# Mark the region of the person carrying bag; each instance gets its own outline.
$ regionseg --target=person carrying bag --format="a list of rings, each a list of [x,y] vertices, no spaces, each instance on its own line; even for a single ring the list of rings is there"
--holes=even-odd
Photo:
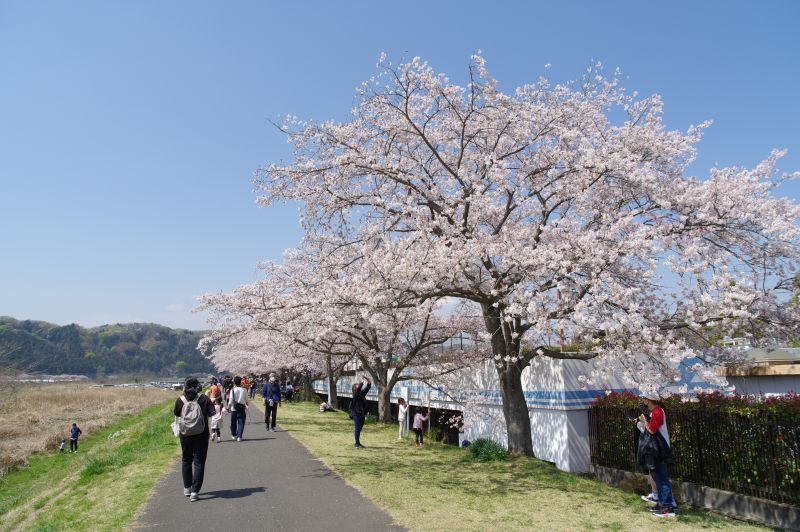
[[[262,387],[262,393],[265,403],[265,420],[266,430],[276,432],[276,420],[278,408],[281,404],[281,394],[280,385],[278,384],[274,375],[270,375],[268,382]]]
[[[176,417],[173,427],[173,431],[180,438],[181,450],[181,466],[183,485],[183,494],[193,502],[198,500],[198,494],[202,486],[210,434],[209,429],[208,418],[214,415],[214,406],[208,397],[200,393],[200,386],[197,378],[189,378],[185,381],[183,394],[176,399],[173,411]]]

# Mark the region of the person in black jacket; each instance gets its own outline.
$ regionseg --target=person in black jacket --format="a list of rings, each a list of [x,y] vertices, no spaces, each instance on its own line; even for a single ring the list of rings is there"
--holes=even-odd
[[[354,423],[355,448],[363,448],[360,442],[360,435],[364,424],[367,411],[366,396],[371,387],[371,382],[366,378],[361,382],[353,385],[352,390],[352,397],[351,412]]]
[[[215,411],[211,400],[205,395],[200,393],[201,386],[196,378],[188,378],[185,382],[183,395],[175,400],[174,415],[180,418],[184,405],[184,401],[196,401],[205,416],[205,427],[203,433],[190,436],[180,436],[180,441],[182,453],[182,466],[183,492],[193,502],[198,500],[198,494],[202,486],[204,474],[204,467],[207,455],[210,434],[208,418],[214,415]]]

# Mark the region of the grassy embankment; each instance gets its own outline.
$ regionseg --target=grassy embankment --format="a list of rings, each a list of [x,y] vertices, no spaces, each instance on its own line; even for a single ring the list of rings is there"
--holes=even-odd
[[[279,423],[329,467],[366,496],[388,511],[396,522],[413,530],[516,530],[542,528],[549,530],[649,530],[653,529],[686,530],[711,529],[765,530],[754,525],[727,519],[706,511],[682,508],[678,519],[660,519],[650,515],[639,495],[617,489],[587,478],[562,472],[546,462],[531,458],[515,458],[501,462],[482,463],[471,461],[466,450],[435,443],[416,449],[412,434],[407,441],[397,441],[397,425],[387,427],[371,424],[366,426],[361,442],[368,447],[359,451],[352,446],[352,423],[343,412],[321,414],[313,403],[292,403],[279,410]]]
[[[3,383],[3,392],[0,398],[0,476],[12,469],[26,464],[28,457],[34,453],[57,449],[60,439],[65,437],[68,446],[70,425],[75,421],[87,436],[119,420],[123,416],[139,412],[148,407],[174,397],[174,393],[152,388],[127,388],[95,387],[85,383],[73,383],[38,385],[22,385],[11,383]]]
[[[0,529],[48,531],[73,530],[121,530],[129,523],[152,490],[159,475],[176,455],[178,445],[168,426],[172,419],[173,394],[162,395],[160,404],[148,407],[136,414],[124,415],[114,424],[81,438],[79,453],[38,453],[30,456],[28,466],[14,471],[0,478]],[[128,400],[136,400],[138,391],[127,391]]]

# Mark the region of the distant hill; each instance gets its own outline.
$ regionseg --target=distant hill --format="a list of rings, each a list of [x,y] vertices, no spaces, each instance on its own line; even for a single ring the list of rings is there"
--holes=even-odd
[[[81,374],[96,377],[114,374],[123,375],[185,375],[189,373],[213,373],[213,365],[195,349],[204,332],[174,329],[155,324],[141,323],[108,325],[92,328],[86,328],[73,324],[62,326],[40,321],[21,321],[8,317],[0,317],[0,365],[32,372],[52,374]]]

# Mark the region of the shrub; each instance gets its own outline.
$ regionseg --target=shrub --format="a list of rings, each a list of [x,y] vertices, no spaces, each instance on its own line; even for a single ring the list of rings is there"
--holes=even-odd
[[[115,466],[115,461],[113,457],[104,457],[102,458],[90,458],[86,463],[81,473],[81,479],[86,480],[91,477],[100,475]]]
[[[721,412],[756,417],[766,414],[782,419],[800,421],[800,394],[793,392],[780,396],[766,398],[762,396],[742,395],[735,394],[729,395],[716,391],[708,393],[698,393],[693,400],[685,400],[680,396],[673,396],[666,398],[662,401],[666,412],[683,412],[700,410],[704,412]],[[607,407],[620,408],[636,412],[641,401],[641,397],[630,391],[625,391],[620,393],[612,392],[606,395],[598,396],[592,403],[592,407]]]
[[[506,450],[500,445],[492,440],[484,438],[479,438],[471,443],[468,449],[471,456],[476,460],[481,462],[498,461],[506,460],[508,457]]]

